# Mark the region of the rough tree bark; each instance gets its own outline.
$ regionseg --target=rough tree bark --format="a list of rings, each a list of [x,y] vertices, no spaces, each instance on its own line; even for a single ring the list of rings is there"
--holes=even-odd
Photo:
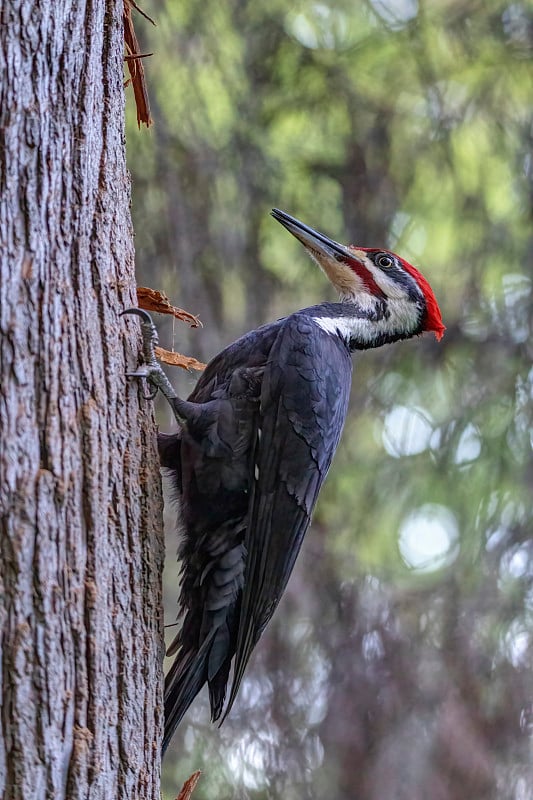
[[[32,0],[9,0],[0,6],[0,515],[0,601],[1,645],[0,796],[6,800],[159,798],[162,656],[161,579],[162,558],[161,503],[153,420],[136,384],[126,381],[125,372],[134,365],[139,345],[136,321],[119,318],[119,311],[135,303],[134,262],[124,141],[122,1],[103,0],[36,3]]]

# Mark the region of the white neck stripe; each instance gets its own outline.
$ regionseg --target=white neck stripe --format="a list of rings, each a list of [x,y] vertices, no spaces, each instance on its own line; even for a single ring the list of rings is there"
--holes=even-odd
[[[420,322],[420,308],[414,303],[406,298],[399,299],[389,298],[387,305],[388,315],[378,320],[370,319],[365,316],[357,316],[354,308],[354,316],[325,317],[313,317],[313,321],[321,328],[329,334],[338,336],[347,342],[352,341],[356,343],[369,344],[382,337],[408,336],[416,331]]]

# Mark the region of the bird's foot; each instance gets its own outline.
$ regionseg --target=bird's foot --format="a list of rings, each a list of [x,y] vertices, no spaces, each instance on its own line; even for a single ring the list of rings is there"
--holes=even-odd
[[[141,319],[142,352],[143,362],[136,371],[126,373],[127,377],[144,378],[154,387],[152,392],[146,398],[153,399],[160,390],[174,408],[174,401],[178,399],[176,393],[162,368],[157,360],[155,353],[155,348],[159,341],[157,330],[149,313],[142,309],[134,307],[121,312],[121,315],[130,314],[137,315]]]

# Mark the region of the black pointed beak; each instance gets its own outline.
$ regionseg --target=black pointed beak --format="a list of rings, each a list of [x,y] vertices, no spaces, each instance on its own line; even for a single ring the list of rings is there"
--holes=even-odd
[[[271,215],[302,243],[306,248],[315,253],[344,262],[347,260],[354,261],[354,255],[344,246],[320,233],[288,214],[278,209],[272,209]]]

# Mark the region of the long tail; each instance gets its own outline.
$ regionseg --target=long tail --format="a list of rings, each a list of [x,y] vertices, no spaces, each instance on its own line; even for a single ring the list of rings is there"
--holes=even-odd
[[[162,751],[165,752],[175,731],[192,702],[206,681],[207,677],[207,665],[211,645],[217,630],[213,630],[203,643],[196,654],[192,653],[183,659],[177,657],[165,678],[164,700],[165,710],[165,726]]]
[[[231,663],[234,653],[244,569],[244,548],[241,543],[214,559],[204,579],[206,591],[203,604],[200,629],[200,644],[198,648],[198,632],[191,636],[183,629],[169,648],[168,655],[177,653],[176,658],[165,679],[164,703],[165,707],[165,729],[163,743],[164,753],[181,720],[194,699],[205,683],[209,684],[209,689],[212,721],[219,719],[223,708]],[[196,617],[196,625],[200,622]]]

